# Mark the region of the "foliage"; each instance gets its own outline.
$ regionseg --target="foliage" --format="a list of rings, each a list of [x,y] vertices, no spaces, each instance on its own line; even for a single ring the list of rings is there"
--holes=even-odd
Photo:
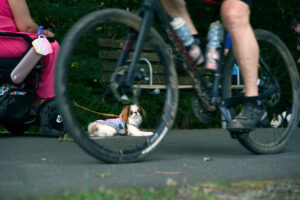
[[[135,12],[141,2],[137,0],[125,0],[121,1],[117,0],[44,0],[30,0],[28,3],[32,16],[37,23],[49,28],[53,29],[56,35],[56,39],[61,43],[65,35],[72,25],[82,17],[88,13],[100,9],[113,7],[114,8],[124,8],[130,11]],[[278,35],[288,46],[296,60],[296,46],[295,44],[296,38],[292,31],[288,28],[289,20],[291,15],[300,13],[300,9],[298,0],[278,0],[276,1],[267,0],[263,1],[256,1],[252,11],[252,15],[251,20],[253,28],[263,28],[271,31]],[[218,10],[198,4],[192,3],[194,4],[187,4],[192,17],[197,28],[202,36],[202,39],[205,43],[207,30],[210,22],[216,18],[219,18]],[[194,117],[191,106],[191,95],[181,95],[175,128],[194,128],[213,127],[212,124],[204,125],[198,122]],[[79,52],[78,57],[83,61],[89,58],[80,58],[87,52],[89,52],[91,44],[88,43],[81,48],[81,56]],[[147,102],[142,103],[147,107],[144,109],[155,112]],[[76,90],[81,96],[85,96],[79,92],[84,90]]]
[[[203,200],[218,199],[255,199],[259,200],[270,199],[299,199],[300,195],[300,183],[299,179],[273,181],[273,180],[248,181],[227,183],[229,182],[210,182],[191,185],[184,184],[180,185],[174,180],[172,178],[168,178],[166,182],[167,186],[159,189],[140,187],[117,189],[106,189],[102,187],[94,191],[85,190],[76,194],[65,191],[58,195],[45,195],[33,198],[20,198],[26,200],[34,200],[38,199],[43,200],[71,200],[84,199],[88,200],[92,199],[107,200],[115,200],[128,199],[134,200],[138,199],[145,200],[157,200],[161,199],[168,200],[195,199]]]

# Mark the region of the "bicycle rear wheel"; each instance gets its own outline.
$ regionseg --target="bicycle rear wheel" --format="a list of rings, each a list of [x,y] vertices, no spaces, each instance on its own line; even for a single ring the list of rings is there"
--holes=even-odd
[[[282,151],[288,142],[290,137],[298,123],[299,99],[299,77],[295,63],[288,49],[282,41],[274,34],[265,30],[257,29],[255,33],[260,48],[259,75],[259,91],[260,95],[271,88],[275,89],[272,93],[263,99],[263,103],[267,110],[268,118],[263,122],[254,130],[248,133],[239,134],[237,133],[232,133],[242,145],[252,152],[258,154],[263,154],[276,153]],[[232,75],[232,71],[235,61],[232,52],[227,58],[224,71],[222,94],[224,98],[240,95],[243,95],[243,85],[237,85],[233,84]],[[242,105],[239,105],[232,109],[233,113],[238,113]],[[272,76],[269,75],[271,71]]]
[[[151,136],[147,137],[113,136],[115,137],[91,137],[88,133],[88,124],[100,119],[105,120],[106,116],[98,115],[97,113],[103,113],[119,115],[125,105],[117,100],[117,95],[112,91],[111,82],[113,83],[120,77],[126,76],[132,57],[132,52],[126,57],[126,61],[120,68],[116,69],[119,57],[125,44],[134,43],[135,39],[125,41],[129,33],[137,34],[141,27],[141,18],[128,12],[117,9],[105,9],[88,14],[77,22],[70,30],[65,37],[63,41],[57,62],[55,86],[60,113],[62,114],[67,131],[72,135],[79,146],[88,153],[96,158],[104,161],[113,163],[134,162],[143,159],[152,152],[158,145],[171,127],[174,121],[177,109],[178,96],[177,83],[177,76],[173,61],[165,43],[158,33],[152,27],[148,34],[146,44],[143,49],[141,62],[138,63],[138,69],[143,69],[146,74],[150,73],[149,68],[163,70],[163,76],[159,78],[160,84],[166,88],[158,94],[149,89],[144,89],[142,85],[150,87],[149,82],[136,78],[131,88],[137,103],[146,110],[147,116],[143,121],[141,129],[146,129],[155,133]],[[149,56],[154,57],[149,64]],[[152,77],[154,82],[156,77]]]

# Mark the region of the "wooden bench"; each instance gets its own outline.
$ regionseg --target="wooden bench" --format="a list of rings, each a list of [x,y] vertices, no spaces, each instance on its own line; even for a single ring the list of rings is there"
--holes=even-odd
[[[139,86],[140,88],[145,89],[166,89],[165,80],[163,69],[159,61],[159,58],[147,42],[143,50],[139,64],[144,68],[146,72],[149,77],[149,81],[142,81]],[[100,48],[99,53],[99,57],[102,64],[102,75],[101,79],[105,82],[109,82],[112,74],[117,64],[118,59],[123,46],[123,40],[108,39],[98,38],[97,44]],[[176,66],[181,71],[177,71],[178,79],[178,89],[193,89],[193,84],[192,79],[184,71],[182,66]],[[199,71],[203,74],[203,76],[208,78],[208,72],[204,70]],[[175,62],[177,64],[179,63],[173,55],[172,55]],[[244,87],[240,85],[238,86],[232,86],[238,88]],[[171,55],[172,53],[172,48],[169,48]]]

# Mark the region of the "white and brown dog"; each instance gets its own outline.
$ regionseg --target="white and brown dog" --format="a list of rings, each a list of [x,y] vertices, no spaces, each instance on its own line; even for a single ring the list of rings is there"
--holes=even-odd
[[[121,135],[138,136],[149,136],[153,135],[153,132],[148,132],[142,131],[138,128],[146,114],[144,110],[138,105],[136,104],[132,104],[134,105],[127,106],[124,108],[119,116],[119,118],[104,120],[98,120],[89,124],[88,127],[88,132],[90,136],[98,136],[102,137],[111,136]]]
[[[275,128],[279,128],[283,123],[289,123],[291,118],[291,113],[287,111],[285,111],[281,114],[277,114],[279,115],[274,114],[273,117],[273,118],[270,123],[271,127]]]

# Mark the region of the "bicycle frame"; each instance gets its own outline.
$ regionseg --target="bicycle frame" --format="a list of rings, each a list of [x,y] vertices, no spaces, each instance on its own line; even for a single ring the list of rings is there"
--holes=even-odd
[[[119,83],[125,90],[130,88],[134,80],[137,69],[137,64],[139,60],[148,33],[151,27],[154,16],[173,44],[179,45],[179,49],[181,54],[189,64],[193,70],[197,71],[197,66],[193,62],[191,58],[188,55],[181,41],[175,32],[170,24],[169,19],[165,13],[160,6],[159,0],[143,0],[142,4],[136,14],[137,15],[142,18],[141,28],[139,33],[131,29],[124,43],[123,50],[120,57],[118,61],[117,68],[120,68],[126,61],[130,49],[132,48],[133,40],[136,41],[136,44],[132,60],[131,61],[128,73],[126,80],[121,80]],[[223,56],[220,52],[221,57],[218,63],[218,70],[213,73],[212,80],[212,86],[209,90],[210,96],[210,101],[211,105],[216,106],[222,113],[226,121],[229,122],[232,120],[232,117],[229,110],[230,107],[242,103],[243,99],[243,96],[236,96],[224,99],[221,99],[219,92],[219,87],[224,67]],[[264,62],[262,58],[259,58],[261,65],[266,71],[271,78],[275,86],[263,92],[260,96],[262,98],[268,97],[273,93],[279,88],[268,66]],[[222,53],[224,49],[224,45],[221,45],[221,49],[218,50]],[[223,31],[226,33],[226,30]]]
[[[121,67],[125,62],[130,50],[132,46],[132,40],[136,40],[136,44],[132,60],[129,69],[127,79],[122,81],[122,85],[125,87],[130,87],[134,79],[134,74],[136,71],[136,66],[140,57],[143,46],[144,46],[147,35],[151,27],[151,26],[155,16],[160,25],[165,31],[170,40],[171,39],[174,38],[172,42],[178,45],[181,52],[187,61],[192,67],[192,69],[198,68],[194,64],[192,60],[187,54],[182,43],[172,28],[169,22],[169,19],[161,8],[159,2],[156,0],[144,0],[141,7],[139,9],[136,14],[142,18],[142,22],[140,31],[137,37],[136,31],[131,31],[128,35],[125,41],[121,55],[118,61],[117,67]],[[212,104],[216,105],[218,101],[219,97],[218,86],[220,81],[221,75],[221,66],[217,72],[214,74],[213,85],[211,92],[212,94]]]

